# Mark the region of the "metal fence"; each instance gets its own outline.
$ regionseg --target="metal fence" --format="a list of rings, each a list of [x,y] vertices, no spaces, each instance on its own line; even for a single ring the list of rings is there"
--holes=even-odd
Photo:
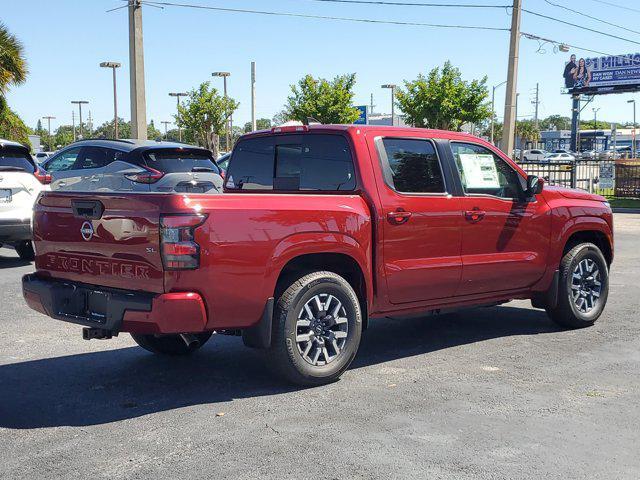
[[[528,173],[545,179],[548,184],[577,188],[602,195],[631,198],[640,198],[640,160],[627,160],[604,161],[592,160],[577,160],[573,162],[518,161],[519,165]]]

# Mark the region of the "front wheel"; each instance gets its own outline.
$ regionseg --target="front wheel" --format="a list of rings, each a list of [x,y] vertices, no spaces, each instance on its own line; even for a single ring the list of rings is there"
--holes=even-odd
[[[558,303],[555,308],[548,308],[547,312],[552,320],[562,326],[570,328],[581,328],[593,325],[600,316],[605,307],[608,296],[609,281],[608,265],[601,251],[596,245],[589,243],[582,243],[574,247],[564,255],[560,265]]]
[[[188,355],[194,352],[204,345],[212,336],[212,332],[204,332],[206,333],[190,334],[162,335],[151,335],[131,334],[134,341],[141,347],[153,353],[175,356],[181,356]]]
[[[305,275],[291,283],[279,297],[274,314],[272,338],[271,346],[268,352],[270,363],[279,374],[292,383],[309,386],[326,384],[337,380],[353,361],[359,346],[362,328],[362,314],[358,297],[349,283],[338,274],[326,271],[319,271]]]

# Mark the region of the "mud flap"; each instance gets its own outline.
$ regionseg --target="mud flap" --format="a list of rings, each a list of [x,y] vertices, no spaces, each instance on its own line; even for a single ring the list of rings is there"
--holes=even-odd
[[[267,301],[260,321],[252,327],[242,330],[242,335],[243,343],[248,347],[260,349],[266,349],[270,347],[274,304],[274,298],[270,297]]]
[[[558,303],[559,287],[559,270],[556,270],[554,273],[551,284],[549,288],[546,292],[535,292],[531,300],[532,306],[535,308],[547,309],[546,308],[552,309],[556,307]]]

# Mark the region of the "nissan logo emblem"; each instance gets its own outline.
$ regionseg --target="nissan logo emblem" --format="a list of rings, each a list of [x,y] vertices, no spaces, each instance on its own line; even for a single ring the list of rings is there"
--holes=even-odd
[[[89,241],[93,237],[94,231],[93,227],[91,223],[87,221],[85,221],[82,225],[80,230],[82,237],[85,241]]]

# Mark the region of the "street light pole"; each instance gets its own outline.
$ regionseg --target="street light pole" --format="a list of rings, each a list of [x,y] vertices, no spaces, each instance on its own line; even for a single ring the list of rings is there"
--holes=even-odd
[[[251,65],[251,113],[252,131],[257,130],[256,105],[256,62],[252,60]]]
[[[177,112],[179,115],[180,97],[183,96],[188,96],[188,94],[187,93],[177,92],[171,92],[170,91],[169,96],[176,97],[177,105]],[[179,137],[179,141],[182,142],[182,137],[180,124],[181,123],[177,122],[178,128]]]
[[[226,129],[225,127],[226,133],[225,137],[226,147],[227,151],[230,151],[230,131],[233,127],[232,115],[229,115],[229,118],[226,123]],[[214,77],[223,77],[223,84],[224,96],[226,100],[228,98],[227,89],[227,77],[231,76],[230,72],[213,72],[212,75]]]
[[[636,157],[636,153],[637,149],[636,144],[636,103],[635,99],[631,99],[633,100],[628,100],[627,103],[632,103],[633,105],[633,131],[632,138],[633,142],[632,149],[632,153],[634,160]]]
[[[391,125],[395,127],[395,91],[397,87],[397,85],[393,84],[385,84],[381,85],[381,88],[391,89]]]
[[[49,146],[49,151],[53,151],[52,148],[51,129],[51,120],[57,118],[54,116],[44,116],[43,119],[47,120],[48,124],[48,137],[49,143],[48,148]]]
[[[503,85],[507,83],[507,81],[503,81],[503,82],[499,84],[492,87],[492,109],[491,126],[490,141],[493,145],[494,144],[494,140],[495,108],[495,95],[496,89]]]
[[[164,124],[165,136],[165,140],[167,140],[167,125],[171,123],[172,122],[167,121],[163,121],[160,123]]]
[[[114,107],[114,138],[117,139],[119,138],[118,120],[117,105],[117,97],[116,74],[116,69],[122,65],[117,62],[103,62],[98,65],[104,68],[111,68],[113,75],[113,85]]]
[[[510,33],[510,44],[505,106],[502,142],[501,141],[502,149],[507,155],[511,156],[514,148],[514,143],[516,123],[515,113],[516,103],[518,63],[519,56],[520,28],[522,8],[522,0],[513,0],[512,17],[512,23]]]
[[[76,101],[71,101],[72,104],[77,104],[79,108],[79,136],[81,140],[83,138],[82,115],[82,106],[83,104],[87,104],[90,102],[82,100],[78,100]]]

